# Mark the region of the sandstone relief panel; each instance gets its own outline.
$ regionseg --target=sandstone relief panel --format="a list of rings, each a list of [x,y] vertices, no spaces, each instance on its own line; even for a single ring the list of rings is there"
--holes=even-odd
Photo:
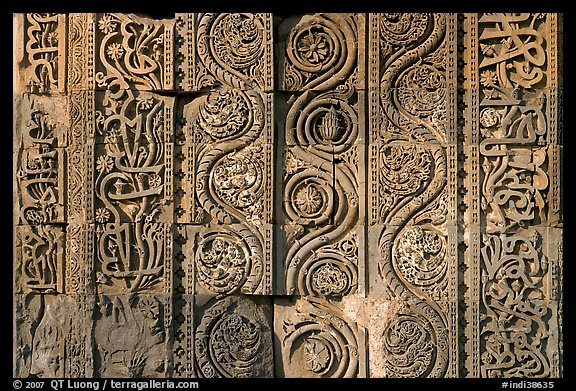
[[[124,13],[14,14],[13,159],[13,377],[180,378],[268,378],[563,377],[562,298],[563,261],[562,160],[562,15],[553,13],[475,14],[415,13],[179,13],[162,17]]]

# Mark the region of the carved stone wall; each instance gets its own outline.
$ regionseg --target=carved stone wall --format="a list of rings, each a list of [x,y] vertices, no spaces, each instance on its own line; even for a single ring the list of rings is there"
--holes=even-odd
[[[175,14],[172,18],[156,19],[138,14],[14,14],[13,166],[14,172],[13,377],[562,377],[562,314],[562,15],[550,13],[482,14],[386,13],[331,13],[280,15],[265,13]]]

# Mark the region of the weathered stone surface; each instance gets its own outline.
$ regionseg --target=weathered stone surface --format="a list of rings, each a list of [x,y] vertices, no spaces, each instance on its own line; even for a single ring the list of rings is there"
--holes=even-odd
[[[296,13],[282,16],[265,13],[183,13],[158,19],[140,14],[104,13],[14,14],[13,113],[13,309],[14,319],[13,376],[19,377],[563,377],[563,256],[562,15],[553,13],[479,14],[408,13]]]

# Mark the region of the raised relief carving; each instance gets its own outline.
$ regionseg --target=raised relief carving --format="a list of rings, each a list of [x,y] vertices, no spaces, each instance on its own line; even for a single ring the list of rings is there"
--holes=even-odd
[[[386,360],[386,377],[413,378],[411,377],[442,377],[446,371],[447,361],[447,346],[448,342],[447,331],[434,325],[436,315],[430,307],[423,305],[416,305],[416,307],[403,310],[397,316],[387,327],[383,334],[384,356]],[[435,315],[430,318],[431,313]]]
[[[542,236],[532,228],[527,231],[516,234],[487,234],[483,236],[481,275],[482,287],[481,295],[482,299],[481,307],[482,311],[480,336],[482,344],[481,367],[481,377],[550,377],[550,358],[546,350],[547,342],[550,337],[550,331],[546,320],[552,311],[545,303],[546,282],[550,267],[547,258],[542,251]]]
[[[63,294],[64,288],[64,253],[65,234],[63,228],[58,226],[44,225],[28,226],[18,226],[18,233],[21,246],[21,255],[19,269],[16,274],[20,276],[20,282],[24,291],[51,293],[59,292]]]
[[[99,44],[95,56],[99,61],[96,66],[95,80],[97,87],[103,87],[111,89],[168,90],[173,89],[173,34],[174,26],[172,21],[157,21],[140,17],[135,15],[111,14],[97,14],[97,25],[96,38]]]
[[[197,44],[197,61],[218,83],[218,87],[195,98],[183,107],[183,113],[186,159],[186,165],[194,170],[186,189],[190,220],[194,223],[209,223],[209,228],[198,236],[198,251],[189,251],[197,268],[197,277],[202,287],[212,293],[233,292],[239,290],[244,293],[271,293],[271,282],[272,164],[272,96],[262,91],[271,86],[269,76],[271,61],[270,37],[268,33],[270,14],[200,14],[196,16],[182,16],[183,22],[191,18],[198,22],[181,26],[187,31],[185,39],[194,39]]]
[[[133,291],[150,288],[162,280],[164,273],[166,247],[171,241],[169,226],[172,210],[170,204],[172,181],[172,146],[171,142],[172,128],[171,118],[172,100],[144,93],[137,94],[129,90],[116,92],[104,91],[102,101],[103,111],[96,111],[97,137],[104,142],[95,156],[95,192],[97,199],[95,214],[97,237],[97,283],[112,286],[119,284]]]
[[[447,156],[446,146],[447,136],[445,127],[447,90],[446,71],[446,46],[455,44],[446,39],[449,17],[441,14],[380,14],[372,16],[371,37],[378,46],[378,56],[372,57],[370,80],[379,83],[379,100],[371,101],[373,125],[371,139],[376,145],[371,146],[372,164],[372,223],[385,224],[380,232],[379,243],[381,258],[378,269],[391,296],[410,303],[410,311],[388,324],[383,335],[385,348],[383,354],[387,375],[395,377],[442,377],[454,371],[455,350],[448,346],[448,335],[457,319],[442,302],[456,298],[456,290],[447,291],[447,283],[456,276],[447,277],[450,263],[457,261],[447,256],[448,247],[446,225],[445,190],[447,179],[447,162],[457,156]],[[397,51],[406,53],[399,57]],[[443,350],[436,350],[440,344]]]
[[[290,32],[289,42],[286,48],[286,59],[284,71],[284,88],[293,90],[315,89],[290,98],[285,127],[285,140],[286,146],[283,179],[283,204],[285,240],[288,246],[285,259],[285,289],[288,294],[327,296],[332,295],[340,296],[355,291],[357,284],[357,257],[351,259],[331,250],[331,246],[350,233],[359,221],[359,167],[362,163],[355,159],[358,147],[356,143],[362,138],[358,125],[358,94],[355,82],[358,51],[349,40],[357,35],[355,15],[317,14],[303,16]]]
[[[25,56],[24,83],[28,92],[35,93],[47,93],[64,92],[65,80],[65,60],[66,56],[65,23],[65,15],[53,13],[29,13],[24,16],[24,45]]]
[[[429,182],[432,175],[433,159],[428,149],[418,144],[401,140],[394,140],[380,147],[379,156],[380,169],[379,180],[379,194],[381,198],[380,213],[380,221],[385,222],[392,216],[401,202],[418,194]]]
[[[485,227],[474,239],[471,257],[478,259],[470,273],[470,283],[480,304],[468,330],[472,342],[469,348],[471,374],[484,377],[545,377],[558,372],[558,362],[553,359],[558,334],[546,319],[552,319],[558,305],[549,296],[549,264],[545,249],[556,240],[556,233],[534,227],[554,223],[548,219],[550,213],[549,202],[556,180],[550,153],[557,136],[556,121],[556,50],[550,50],[549,39],[556,40],[548,33],[557,26],[555,14],[531,13],[504,14],[499,12],[469,16],[468,23],[478,33],[470,36],[470,50],[478,60],[469,64],[469,77],[477,82],[478,91],[470,94],[473,125],[471,135],[478,144],[478,165],[469,169],[478,173],[472,186],[478,186],[481,196],[478,208],[485,220]]]
[[[202,310],[200,319],[195,330],[194,347],[196,359],[196,366],[200,377],[209,378],[273,377],[272,337],[270,326],[270,313],[262,306],[245,297],[227,296],[209,301]]]
[[[165,305],[161,300],[154,296],[143,295],[125,296],[111,296],[101,295],[96,304],[96,314],[94,336],[96,344],[94,351],[97,370],[97,374],[101,377],[162,377],[166,370],[165,354],[166,332],[164,327]]]
[[[284,376],[288,377],[327,378],[349,378],[358,376],[359,366],[359,341],[358,326],[352,322],[348,321],[339,308],[329,303],[313,297],[309,298],[302,298],[290,307],[282,307],[291,311],[284,312],[278,322],[276,329],[279,334],[283,365]]]
[[[542,29],[545,14],[508,16],[503,14],[485,14],[479,20],[482,30],[479,39],[480,63],[478,67],[481,96],[479,119],[481,137],[480,148],[484,178],[482,186],[483,193],[481,207],[486,216],[489,232],[500,232],[516,226],[524,227],[534,219],[538,222],[545,219],[546,213],[544,200],[549,180],[545,171],[546,153],[544,149],[528,149],[527,147],[545,145],[548,134],[546,116],[546,91],[536,88],[547,83],[543,67],[546,63],[546,54],[542,46],[543,42]]]
[[[187,248],[187,254],[194,260],[195,274],[196,279],[202,287],[213,293],[224,293],[231,294],[239,291],[248,294],[256,292],[262,288],[264,269],[262,256],[263,250],[259,241],[247,228],[241,225],[233,225],[229,226],[220,226],[200,232],[197,236],[197,242],[194,253],[191,248]]]
[[[357,37],[357,27],[351,15],[327,13],[323,14],[304,15],[295,27],[291,30],[286,43],[286,58],[284,64],[282,89],[293,91],[301,91],[313,89],[326,90],[335,82],[343,80],[351,75],[357,65],[357,48],[355,44]]]
[[[230,13],[232,14],[225,14],[204,14],[200,16],[198,24],[198,44],[197,51],[206,68],[215,76],[217,80],[221,80],[236,87],[242,87],[236,80],[246,83],[247,87],[264,91],[272,88],[272,79],[271,70],[272,66],[271,47],[271,14]]]
[[[48,111],[64,101],[57,101],[37,100],[29,95],[19,103],[20,117],[16,125],[22,127],[16,131],[22,134],[19,154],[18,169],[16,176],[19,189],[18,197],[20,206],[19,215],[20,222],[26,224],[43,224],[64,222],[64,201],[65,197],[64,178],[65,154],[63,147],[66,139],[64,126],[60,119],[55,118],[54,113]]]
[[[178,87],[188,91],[198,91],[206,87],[213,86],[221,82],[227,85],[246,90],[255,89],[261,91],[271,91],[273,87],[272,26],[272,15],[264,13],[208,13],[204,14],[178,14],[176,23],[177,45],[181,54],[176,60],[178,67]]]
[[[13,377],[18,378],[236,378],[269,377],[317,378],[364,377],[424,378],[441,377],[563,377],[562,54],[563,14],[550,13],[285,13],[103,13],[14,13],[13,178]]]

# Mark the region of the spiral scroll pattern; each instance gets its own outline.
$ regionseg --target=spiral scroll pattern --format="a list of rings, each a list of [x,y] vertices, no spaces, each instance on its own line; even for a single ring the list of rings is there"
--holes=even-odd
[[[416,148],[415,155],[420,156],[421,175],[409,188],[408,192],[396,194],[394,189],[388,189],[394,200],[390,213],[385,218],[386,227],[380,236],[379,243],[383,259],[379,266],[381,274],[393,295],[409,303],[407,314],[409,318],[400,318],[388,326],[383,335],[386,355],[390,357],[386,368],[394,376],[418,376],[441,377],[446,373],[449,358],[446,350],[436,349],[447,344],[446,323],[443,312],[436,303],[428,299],[421,289],[422,285],[434,284],[445,275],[444,239],[433,233],[412,225],[411,221],[423,207],[438,198],[446,182],[446,157],[442,142],[431,129],[413,118],[424,111],[426,106],[420,100],[435,100],[437,96],[409,96],[406,88],[402,89],[408,76],[426,88],[427,81],[422,81],[421,77],[426,76],[435,87],[441,88],[442,84],[435,71],[417,67],[418,60],[437,48],[442,42],[446,26],[445,16],[437,14],[432,15],[412,14],[385,14],[380,20],[381,36],[385,43],[405,47],[405,53],[399,57],[391,57],[380,79],[380,102],[387,119],[405,134],[410,135],[410,141],[392,142],[388,154],[391,164],[394,156],[402,157],[401,149]],[[398,94],[413,105],[408,109],[398,104]],[[425,88],[417,93],[427,94]],[[388,176],[395,174],[392,170]]]

